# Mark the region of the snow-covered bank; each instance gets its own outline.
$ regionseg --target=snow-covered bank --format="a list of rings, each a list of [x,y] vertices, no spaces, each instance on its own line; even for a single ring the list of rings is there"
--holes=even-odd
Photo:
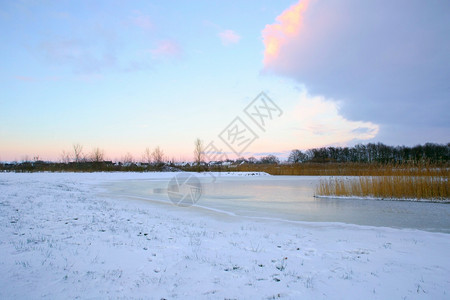
[[[166,173],[107,173],[77,174],[71,173],[47,174],[0,174],[0,299],[45,297],[52,298],[159,298],[265,299],[269,298],[312,299],[395,299],[399,298],[446,299],[450,290],[450,261],[447,256],[450,243],[449,234],[419,231],[318,223],[290,224],[229,216],[212,212],[205,214],[194,208],[182,208],[161,203],[152,203],[121,198],[99,196],[100,184],[116,180],[158,178],[170,178],[174,174]]]
[[[440,203],[450,203],[450,199],[426,199],[404,198],[386,198],[374,197],[366,196],[368,197],[354,196],[347,196],[325,195],[314,195],[314,197],[328,199],[326,198],[333,199],[344,199],[342,200],[361,199],[374,200],[383,201],[404,201],[419,202]]]

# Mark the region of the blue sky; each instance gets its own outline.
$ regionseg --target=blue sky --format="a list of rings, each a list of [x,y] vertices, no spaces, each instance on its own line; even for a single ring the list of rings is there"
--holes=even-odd
[[[247,156],[270,152],[284,154],[295,148],[303,149],[331,145],[347,145],[359,142],[378,141],[394,144],[413,144],[427,142],[448,142],[449,124],[443,111],[449,108],[447,80],[434,86],[431,102],[437,109],[426,109],[418,99],[413,106],[404,106],[409,93],[398,93],[395,87],[389,87],[392,60],[409,67],[401,67],[398,76],[423,70],[412,62],[422,58],[424,67],[436,83],[448,78],[448,71],[437,69],[436,65],[448,66],[448,44],[442,35],[448,32],[448,5],[436,2],[427,9],[412,6],[411,11],[401,15],[401,20],[406,21],[425,11],[427,17],[437,16],[434,21],[421,23],[422,36],[416,41],[413,34],[407,36],[410,49],[425,41],[431,46],[420,51],[434,53],[438,48],[442,50],[432,63],[420,52],[409,60],[403,60],[401,55],[380,63],[376,78],[369,78],[368,83],[376,81],[396,97],[391,99],[380,92],[379,100],[368,97],[379,85],[354,82],[355,73],[369,77],[362,54],[373,48],[374,40],[361,40],[353,30],[354,24],[367,22],[353,17],[375,9],[393,19],[386,24],[395,27],[396,13],[403,8],[390,5],[385,10],[375,5],[359,5],[354,1],[345,1],[336,9],[336,2],[317,1],[304,1],[307,6],[304,10],[295,10],[303,1],[243,1],[243,3],[218,1],[1,1],[0,6],[0,110],[0,160],[17,160],[38,155],[42,158],[55,160],[75,143],[83,144],[86,154],[95,147],[103,148],[108,159],[119,159],[129,152],[138,160],[146,147],[160,146],[169,158],[191,161],[194,139],[199,137],[206,143],[219,140],[217,136],[237,115],[245,119],[243,109],[263,90],[283,111],[283,115],[270,121],[265,132],[258,132],[259,138],[241,154]],[[425,111],[422,124],[414,126],[409,117],[382,113],[389,110],[389,102],[408,108],[416,119]],[[400,88],[421,94],[414,85],[419,81],[426,86],[424,79],[419,76],[399,82]],[[354,56],[342,55],[344,39],[349,39],[352,49],[363,49]],[[380,40],[403,54],[406,48],[394,41],[395,36]],[[269,37],[279,44],[277,56],[270,55],[267,50]],[[383,37],[393,29],[383,28],[378,32],[369,32],[375,37]],[[362,24],[361,30],[371,30],[381,19],[374,18],[373,23]],[[332,55],[322,50],[325,44],[327,49],[340,49]],[[339,27],[335,24],[347,24],[341,20],[350,20],[355,23]],[[416,24],[406,22],[414,32]],[[347,89],[339,88],[340,78]],[[283,30],[292,27],[296,28],[291,33]],[[327,59],[315,61],[317,55]],[[346,68],[337,62],[345,62]]]

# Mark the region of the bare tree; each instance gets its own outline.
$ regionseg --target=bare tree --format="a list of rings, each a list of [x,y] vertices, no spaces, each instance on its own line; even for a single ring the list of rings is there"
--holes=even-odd
[[[134,160],[132,154],[128,152],[127,153],[122,159],[122,160],[124,164],[125,165],[129,165],[133,164]]]
[[[164,159],[164,153],[160,147],[158,146],[157,146],[152,153],[153,162],[156,164],[162,164]]]
[[[60,157],[61,162],[67,164],[70,162],[70,154],[64,150],[63,150]]]
[[[100,162],[104,161],[104,151],[101,149],[97,147],[98,148],[94,148],[90,156],[90,160],[93,162]]]
[[[198,138],[197,138],[194,143],[195,146],[194,151],[194,160],[198,166],[204,159],[204,151],[203,142]]]
[[[256,163],[257,161],[257,159],[256,158],[252,156],[253,157],[249,157],[247,161],[252,164]]]
[[[143,162],[150,164],[151,164],[152,160],[152,154],[150,150],[151,149],[147,147],[145,150],[142,158]]]
[[[301,163],[307,160],[307,155],[301,151],[297,149],[293,149],[295,150],[292,150],[288,158],[288,162],[291,163]]]
[[[280,161],[276,156],[272,155],[268,155],[260,158],[259,163],[264,164],[279,164],[280,162]]]
[[[73,160],[77,163],[82,161],[83,160],[83,156],[82,149],[83,151],[83,146],[79,144],[74,144],[73,147]]]

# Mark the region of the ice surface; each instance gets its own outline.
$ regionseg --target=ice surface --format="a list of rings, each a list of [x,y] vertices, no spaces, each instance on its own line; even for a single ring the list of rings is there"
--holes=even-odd
[[[200,207],[220,211],[234,215],[292,221],[341,222],[351,224],[416,229],[450,233],[450,205],[442,203],[429,203],[406,201],[384,201],[361,199],[314,198],[315,188],[323,177],[316,176],[225,176],[213,175],[215,176],[197,175],[201,178],[203,188],[202,195],[196,205]],[[159,178],[153,179],[116,182],[107,188],[115,194],[143,200],[169,202],[167,194],[168,179]]]

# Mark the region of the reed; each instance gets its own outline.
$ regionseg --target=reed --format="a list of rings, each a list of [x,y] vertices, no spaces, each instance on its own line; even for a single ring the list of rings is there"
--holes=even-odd
[[[272,175],[299,175],[322,176],[426,176],[449,177],[450,166],[448,163],[434,164],[425,162],[417,163],[384,164],[378,163],[313,163],[291,164],[282,165],[272,164],[245,164],[232,168],[223,168],[222,171],[235,171],[256,172],[254,171],[266,172]],[[213,168],[211,171],[215,171]]]
[[[261,171],[266,172],[272,175],[301,175],[324,176],[340,176],[338,177],[322,180],[316,190],[316,195],[339,196],[348,196],[381,198],[398,199],[429,199],[442,200],[450,198],[450,182],[449,184],[450,167],[449,163],[432,164],[428,162],[421,162],[419,163],[412,162],[399,164],[363,163],[309,163],[285,165],[244,164],[236,168],[237,171]]]
[[[343,177],[326,179],[321,181],[316,189],[316,194],[324,196],[345,196],[368,197],[390,199],[419,199],[442,200],[448,200],[450,197],[450,185],[449,180],[448,176],[415,176],[417,175],[373,176]]]

